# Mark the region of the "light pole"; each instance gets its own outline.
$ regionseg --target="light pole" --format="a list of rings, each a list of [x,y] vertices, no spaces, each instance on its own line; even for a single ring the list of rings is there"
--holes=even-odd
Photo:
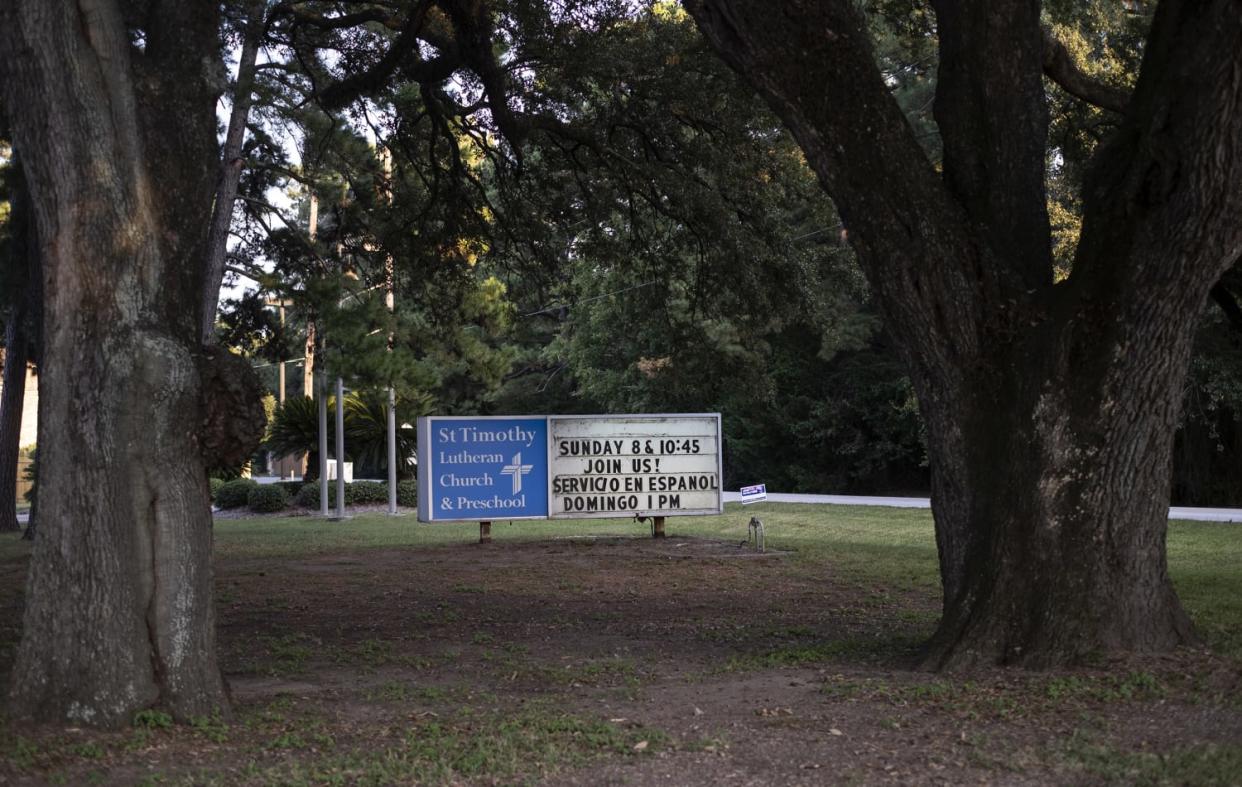
[[[327,464],[328,445],[327,436],[327,394],[328,396],[326,373],[320,372],[316,375],[317,381],[319,434],[318,441],[320,488],[320,515],[326,519],[329,515],[328,479]]]
[[[397,515],[397,464],[395,394],[395,387],[390,384],[388,388],[387,431],[388,489],[388,515]],[[385,298],[390,320],[395,320],[395,268],[393,256],[389,253],[385,259],[385,279],[386,291]],[[392,152],[387,146],[381,148],[381,158],[386,178],[385,188],[388,204],[392,205]],[[388,335],[387,352],[392,353],[394,348],[395,332],[391,329]]]
[[[344,468],[344,414],[343,410],[344,392],[343,379],[338,376],[336,382],[336,433],[335,437],[336,479],[336,519],[345,520],[345,491]]]

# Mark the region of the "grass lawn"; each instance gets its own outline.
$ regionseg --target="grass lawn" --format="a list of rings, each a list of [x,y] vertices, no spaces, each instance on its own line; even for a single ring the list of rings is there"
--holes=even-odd
[[[857,783],[1237,784],[1242,758],[1242,525],[1171,522],[1168,561],[1180,595],[1215,655],[1193,652],[1048,673],[996,669],[948,676],[911,672],[904,665],[934,628],[940,603],[931,516],[927,510],[763,504],[744,508],[731,503],[723,516],[669,519],[665,541],[645,539],[646,525],[616,520],[492,523],[493,544],[477,546],[477,524],[418,524],[413,516],[361,515],[343,522],[296,517],[219,520],[215,526],[219,659],[233,690],[233,718],[207,717],[179,726],[157,709],[138,714],[131,729],[109,732],[13,727],[0,720],[0,783],[285,784],[525,783]],[[0,678],[9,672],[20,625],[20,588],[30,545],[0,536]],[[768,556],[741,547],[751,515],[764,520]]]
[[[854,506],[762,504],[745,507],[732,502],[722,516],[669,518],[669,534],[746,541],[748,517],[757,516],[764,522],[767,548],[792,552],[806,568],[830,562],[836,572],[855,580],[898,591],[940,592],[932,518],[928,510]],[[473,543],[479,534],[476,523],[421,524],[411,515],[395,517],[367,513],[341,523],[310,517],[223,520],[216,523],[216,551],[218,558],[293,557],[382,548],[426,547]],[[1242,524],[1172,521],[1168,533],[1168,560],[1177,591],[1211,648],[1242,660]],[[627,520],[499,521],[492,524],[493,540],[497,543],[582,537],[631,536],[643,533],[643,526]]]

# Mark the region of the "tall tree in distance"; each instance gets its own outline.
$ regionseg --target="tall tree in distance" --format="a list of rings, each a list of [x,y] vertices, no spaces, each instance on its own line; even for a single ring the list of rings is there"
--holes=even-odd
[[[211,561],[211,523],[205,467],[248,455],[262,433],[263,418],[249,365],[222,352],[204,353],[200,343],[200,302],[217,151],[215,105],[224,83],[220,57],[220,11],[218,3],[118,3],[113,0],[17,0],[0,5],[0,89],[27,180],[40,243],[45,300],[39,419],[40,525],[32,556],[23,631],[10,686],[11,715],[107,726],[127,723],[135,710],[157,704],[183,719],[229,709],[223,680],[216,662]]]
[[[1068,84],[1075,75],[1060,66],[1041,26],[1039,2],[934,2],[939,59],[934,115],[943,147],[942,171],[933,166],[901,113],[876,63],[863,11],[849,0],[797,0],[775,13],[767,3],[738,0],[684,0],[712,45],[765,99],[790,128],[838,209],[890,329],[903,349],[927,426],[945,610],[926,662],[939,668],[982,663],[1057,664],[1108,652],[1165,650],[1195,639],[1167,574],[1165,543],[1173,441],[1196,321],[1210,289],[1242,249],[1242,7],[1230,0],[1160,2],[1152,20],[1139,79],[1118,128],[1093,156],[1082,190],[1083,226],[1067,278],[1055,278],[1045,184],[1049,116],[1043,72]]]

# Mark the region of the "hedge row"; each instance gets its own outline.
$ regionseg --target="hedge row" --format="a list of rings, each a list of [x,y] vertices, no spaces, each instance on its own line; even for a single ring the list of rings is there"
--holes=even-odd
[[[237,508],[247,505],[250,491],[259,484],[250,478],[239,478],[223,483],[216,492],[214,498],[215,504],[222,509],[230,509]]]
[[[269,485],[257,485],[251,489],[248,496],[247,505],[251,511],[259,513],[268,513],[281,511],[289,506],[289,497],[284,488],[276,484]]]
[[[345,505],[376,504],[386,503],[388,499],[387,484],[371,481],[358,481],[345,484]],[[304,508],[320,508],[320,486],[318,482],[305,484],[297,493],[293,502]],[[399,505],[409,507],[417,507],[417,482],[413,480],[398,481],[397,500]],[[330,507],[336,505],[336,481],[330,481],[328,485],[328,503]]]
[[[265,513],[284,510],[292,503],[304,508],[319,508],[319,483],[283,482],[261,485],[252,479],[242,478],[226,481],[211,477],[209,481],[212,498],[215,504],[222,509],[232,509],[247,506],[252,511]],[[358,481],[345,485],[345,505],[376,504],[386,503],[388,499],[387,484],[373,481]],[[417,483],[414,479],[398,482],[397,497],[400,507],[417,507]],[[336,484],[333,480],[329,485],[329,506],[336,506]]]

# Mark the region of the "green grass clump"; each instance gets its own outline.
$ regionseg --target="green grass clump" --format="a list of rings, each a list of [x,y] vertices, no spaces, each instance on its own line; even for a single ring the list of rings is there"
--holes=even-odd
[[[669,735],[657,729],[629,726],[563,713],[541,703],[514,711],[476,712],[464,709],[445,719],[432,719],[416,722],[398,742],[315,756],[305,749],[309,742],[302,733],[285,730],[267,742],[267,749],[303,749],[298,757],[272,765],[255,760],[241,768],[239,775],[246,783],[277,784],[394,784],[531,783],[568,767],[585,765],[607,755],[646,756],[669,745]],[[320,752],[333,748],[320,745]]]
[[[1134,751],[1117,748],[1091,735],[1078,731],[1067,740],[1062,755],[1071,766],[1090,775],[1092,783],[1124,785],[1139,787],[1162,787],[1166,785],[1197,785],[1201,787],[1230,787],[1237,785],[1242,769],[1242,744],[1200,744],[1163,752]]]

